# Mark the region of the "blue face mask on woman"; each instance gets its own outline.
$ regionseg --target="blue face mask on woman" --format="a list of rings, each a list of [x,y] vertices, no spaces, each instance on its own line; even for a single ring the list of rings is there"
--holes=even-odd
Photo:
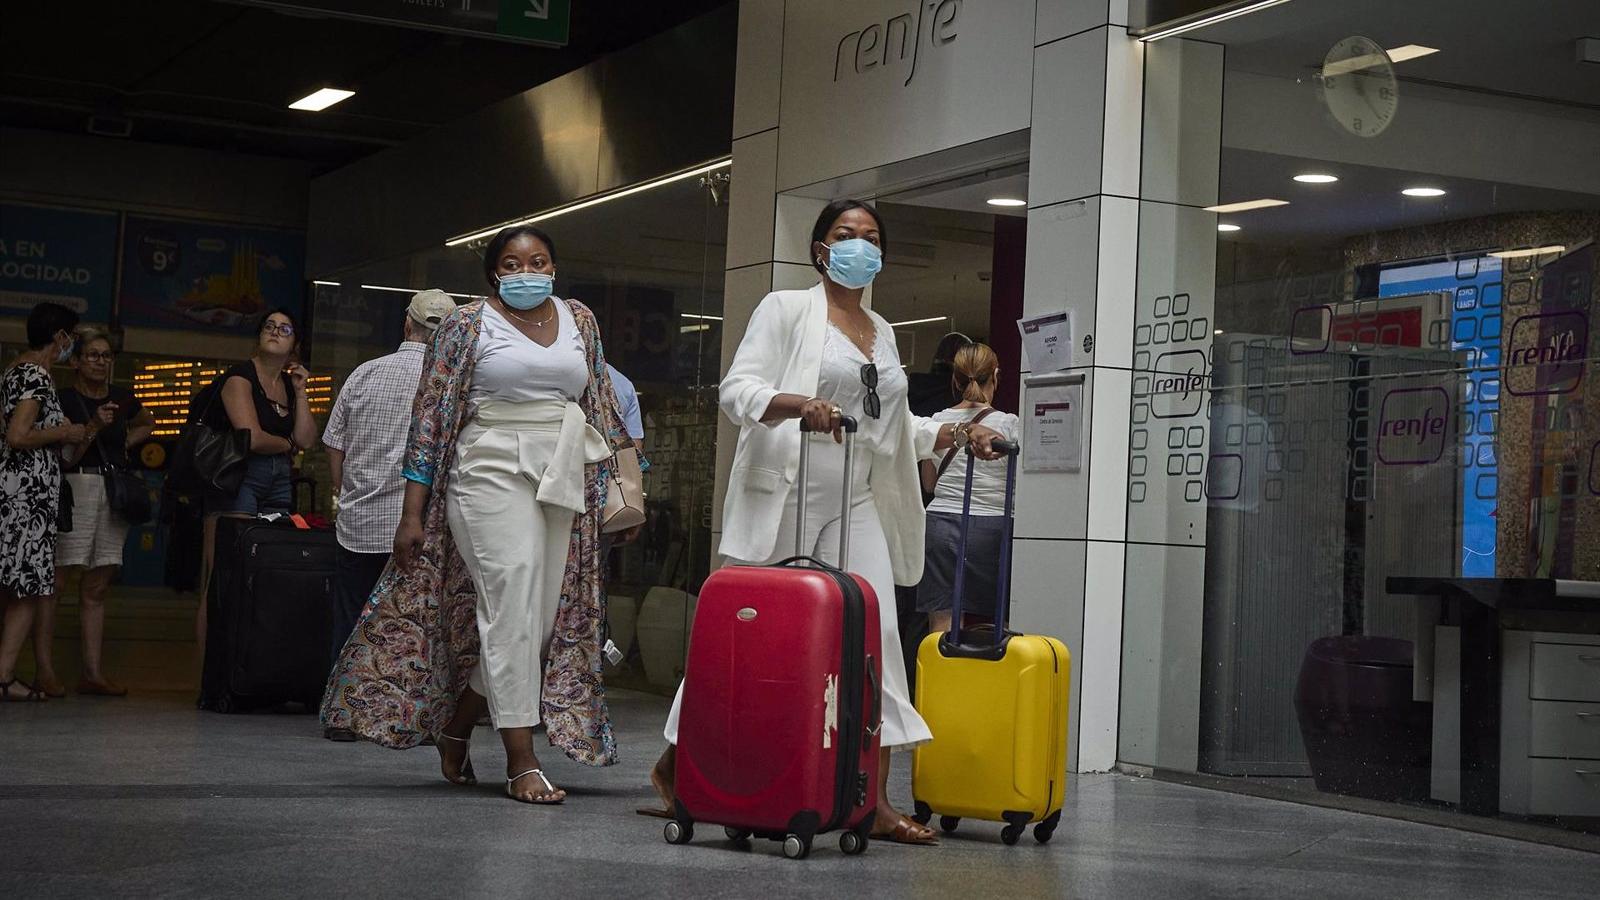
[[[553,292],[553,275],[540,273],[515,273],[498,277],[498,291],[500,299],[509,306],[521,310],[532,309],[546,300]]]
[[[852,238],[838,241],[828,246],[829,252],[827,275],[835,283],[850,289],[862,289],[869,285],[882,267],[882,252],[877,246],[861,238]]]

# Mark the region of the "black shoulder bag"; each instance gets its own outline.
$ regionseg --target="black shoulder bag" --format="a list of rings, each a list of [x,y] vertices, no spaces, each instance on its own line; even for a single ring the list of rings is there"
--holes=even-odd
[[[150,521],[153,511],[148,488],[143,479],[126,467],[119,464],[121,459],[112,457],[103,441],[103,434],[97,432],[95,445],[99,449],[107,502],[111,510],[132,526],[142,526]],[[93,417],[82,394],[77,392],[76,397],[88,423]],[[125,447],[122,456],[126,455]]]
[[[246,429],[218,429],[206,422],[222,391],[221,384],[228,376],[224,373],[201,393],[210,392],[199,414],[191,419],[175,448],[168,478],[173,490],[182,493],[209,490],[215,490],[231,496],[237,493],[244,477],[250,449],[250,431]]]

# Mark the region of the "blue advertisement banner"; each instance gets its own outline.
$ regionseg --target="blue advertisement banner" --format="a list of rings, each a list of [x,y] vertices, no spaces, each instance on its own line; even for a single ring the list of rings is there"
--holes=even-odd
[[[122,251],[123,274],[119,300],[119,318],[122,325],[185,329],[203,328],[252,334],[261,315],[274,308],[288,308],[301,322],[305,298],[303,233],[179,220],[127,216],[126,221]]]
[[[103,323],[109,321],[114,293],[118,216],[113,213],[0,203],[0,314],[24,316],[40,301],[54,301],[75,310],[84,321]]]

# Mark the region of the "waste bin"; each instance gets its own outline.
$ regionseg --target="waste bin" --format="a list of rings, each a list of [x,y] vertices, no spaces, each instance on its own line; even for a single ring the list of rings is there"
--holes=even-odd
[[[1318,790],[1384,800],[1424,800],[1428,796],[1432,721],[1431,704],[1412,700],[1414,647],[1410,641],[1360,635],[1325,637],[1312,642],[1305,655],[1295,693],[1295,705],[1302,737]]]

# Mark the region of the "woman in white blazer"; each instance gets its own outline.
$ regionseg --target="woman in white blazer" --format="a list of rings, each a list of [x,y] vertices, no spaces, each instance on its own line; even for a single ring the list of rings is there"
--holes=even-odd
[[[881,268],[886,229],[874,207],[857,200],[837,200],[823,210],[813,229],[811,251],[815,267],[825,277],[811,289],[770,293],[757,307],[719,390],[720,408],[741,429],[726,495],[720,553],[731,563],[768,564],[791,554],[796,542],[797,469],[802,433],[790,420],[805,419],[816,433],[806,439],[822,442],[842,441],[840,420],[848,414],[859,422],[850,541],[850,569],[869,581],[881,602],[894,597],[894,584],[917,584],[923,568],[924,520],[917,463],[955,446],[971,445],[980,458],[996,458],[989,443],[1002,436],[988,428],[915,417],[907,405],[908,384],[888,322],[862,305],[863,292]],[[890,802],[887,790],[890,748],[908,749],[934,737],[911,703],[903,660],[899,654],[884,654],[881,784],[873,836],[902,843],[935,844],[936,833],[901,814]],[[812,453],[802,547],[814,556],[836,564],[844,472],[842,453]],[[670,745],[650,776],[669,811],[672,807],[679,701],[675,701],[664,733]],[[901,646],[893,607],[879,617],[884,648]]]

